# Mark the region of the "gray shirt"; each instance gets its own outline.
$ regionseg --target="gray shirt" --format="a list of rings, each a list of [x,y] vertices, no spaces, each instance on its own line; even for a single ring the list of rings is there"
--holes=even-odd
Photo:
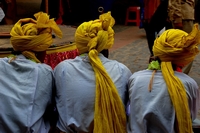
[[[43,115],[47,106],[51,101],[53,82],[53,71],[50,66],[45,65],[47,64],[36,63],[30,60],[26,59],[23,55],[19,55],[16,59],[9,63],[9,58],[0,58],[0,76],[1,74],[0,83],[0,96],[1,100],[0,101],[0,133],[30,133],[28,132],[35,133],[48,133],[50,127],[49,123],[44,121]]]
[[[129,89],[130,107],[130,111],[128,127],[128,132],[131,133],[174,133],[175,111],[171,101],[167,88],[166,84],[163,78],[162,73],[161,71],[157,71],[154,77],[153,83],[152,90],[151,92],[148,91],[148,87],[152,74],[152,70],[145,70],[134,73],[130,78],[129,81]],[[175,71],[175,75],[181,80],[185,87],[188,99],[189,107],[189,108],[191,115],[192,121],[196,118],[198,111],[200,107],[200,98],[198,86],[196,82],[186,74],[178,72]]]
[[[78,56],[74,59],[66,60],[57,65],[54,70],[56,87],[57,88],[56,95],[56,103],[59,114],[59,119],[57,123],[57,127],[61,130],[65,132],[74,132],[81,131],[88,132],[91,125],[93,121],[94,115],[95,93],[95,77],[93,69],[89,61],[87,53],[82,56]],[[98,55],[114,83],[125,106],[128,100],[128,90],[127,85],[129,77],[132,75],[131,71],[124,65],[114,60],[110,60],[106,58],[101,54]]]

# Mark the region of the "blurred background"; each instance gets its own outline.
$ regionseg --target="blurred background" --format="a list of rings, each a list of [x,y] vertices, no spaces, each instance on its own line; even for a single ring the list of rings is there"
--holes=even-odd
[[[78,25],[83,22],[96,19],[100,14],[104,12],[111,11],[112,15],[115,19],[117,24],[124,24],[125,20],[126,13],[126,9],[130,6],[139,6],[139,0],[49,0],[46,4],[46,0],[0,0],[0,1],[4,2],[4,10],[7,15],[7,20],[3,23],[10,24],[14,23],[21,18],[28,17],[33,17],[33,14],[39,11],[43,11],[46,12],[46,7],[48,3],[48,14],[49,14],[51,18],[55,18],[56,19],[58,24],[74,25]],[[103,7],[103,11],[99,12],[99,7]],[[10,1],[10,3],[6,3],[3,1]]]

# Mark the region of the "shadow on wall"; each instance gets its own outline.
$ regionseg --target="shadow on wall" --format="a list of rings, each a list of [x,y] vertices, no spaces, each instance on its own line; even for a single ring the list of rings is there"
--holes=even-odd
[[[40,9],[40,8],[42,0],[16,0],[17,4],[16,2],[17,6],[17,12],[16,16],[15,21],[17,21],[21,18],[31,17],[31,18],[35,17],[33,15],[41,10]]]
[[[195,21],[200,24],[200,0],[196,0],[195,7]]]
[[[68,0],[67,4],[67,0],[63,1],[62,5],[64,10],[64,14],[62,17],[64,25],[65,24],[72,24],[81,23],[85,21],[94,20],[92,19],[98,18],[99,13],[98,11],[98,7],[102,6],[104,7],[106,11],[111,10],[112,15],[115,19],[117,24],[124,24],[125,21],[126,9],[130,6],[138,5],[138,0],[83,0]],[[16,0],[17,4],[17,12],[16,21],[20,19],[20,18],[31,17],[35,17],[32,15],[37,12],[42,10],[44,11],[44,5],[43,4],[41,9],[41,7],[42,1],[44,2],[44,0],[21,0]],[[50,17],[57,19],[59,18],[59,0],[49,0],[49,11]]]
[[[100,13],[101,14],[98,10],[99,7],[103,7],[104,8],[104,12],[111,11],[112,15],[115,19],[117,24],[124,24],[125,20],[126,12],[127,7],[130,6],[138,5],[139,0],[61,0],[62,2],[62,4],[59,3],[60,0],[49,0],[49,11],[50,17],[52,17],[59,21],[59,23],[60,23],[68,25],[75,25],[77,26],[83,22],[93,20],[99,18]],[[44,7],[44,6],[45,5],[41,6]]]
[[[112,14],[115,19],[117,24],[123,24],[123,25],[125,24],[126,12],[127,8],[131,6],[139,6],[139,0],[114,0],[114,2],[112,6]]]

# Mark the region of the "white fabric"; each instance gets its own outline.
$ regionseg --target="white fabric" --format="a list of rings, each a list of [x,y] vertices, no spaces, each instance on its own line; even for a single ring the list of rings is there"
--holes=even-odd
[[[2,21],[5,16],[3,9],[0,7],[0,23]]]
[[[54,69],[56,89],[56,101],[57,107],[59,114],[59,120],[56,126],[62,131],[69,133],[77,131],[81,131],[88,132],[88,130],[93,121],[94,115],[95,90],[95,78],[93,69],[89,61],[87,53],[82,56],[78,56],[74,59],[66,60],[57,65],[55,69]],[[128,90],[127,85],[129,77],[132,75],[131,71],[124,65],[114,60],[110,60],[106,58],[101,54],[98,54],[105,68],[109,74],[116,86],[125,106],[128,100]]]
[[[45,64],[36,63],[30,60],[26,59],[23,55],[19,55],[17,58],[8,64],[9,58],[0,58],[0,76],[1,74],[0,83],[0,99],[1,97],[0,104],[0,133],[30,133],[28,132],[35,133],[48,133],[50,127],[49,123],[45,122],[42,117],[48,104],[50,104],[51,100],[53,83],[53,71],[50,66],[48,66]]]
[[[152,75],[152,71],[150,70],[145,70],[134,73],[130,78],[129,81],[129,89],[130,107],[130,111],[128,127],[128,132],[131,133],[174,133],[175,112],[174,108],[171,102],[170,98],[165,81],[164,80],[161,71],[157,71],[154,77],[152,91],[150,92],[148,91],[148,87],[150,79]],[[175,75],[178,76],[183,83],[186,89],[187,97],[188,95],[189,108],[191,112],[191,117],[193,121],[196,118],[198,111],[200,107],[200,98],[198,86],[196,82],[186,74],[178,72],[175,72]]]

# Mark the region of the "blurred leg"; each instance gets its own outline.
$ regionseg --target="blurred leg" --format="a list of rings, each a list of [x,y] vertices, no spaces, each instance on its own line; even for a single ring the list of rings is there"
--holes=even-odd
[[[156,38],[156,33],[157,33],[163,29],[166,25],[168,15],[167,10],[168,6],[168,2],[164,1],[165,2],[161,2],[159,6],[157,8],[155,12],[151,18],[150,22],[147,24],[147,28],[144,30],[146,31],[148,44],[151,55],[153,55],[153,51],[152,50],[155,38]]]
[[[190,33],[191,32],[193,27],[193,22],[194,24],[193,20],[183,20],[183,30],[188,33]],[[190,71],[192,67],[193,61],[185,67],[183,69],[183,73],[188,74],[189,74]]]
[[[190,71],[192,67],[193,61],[192,62],[187,65],[187,66],[183,68],[183,73],[188,74],[189,74]]]
[[[188,33],[190,33],[192,30],[194,22],[193,20],[184,20],[182,21],[183,25],[183,31],[184,31]]]

